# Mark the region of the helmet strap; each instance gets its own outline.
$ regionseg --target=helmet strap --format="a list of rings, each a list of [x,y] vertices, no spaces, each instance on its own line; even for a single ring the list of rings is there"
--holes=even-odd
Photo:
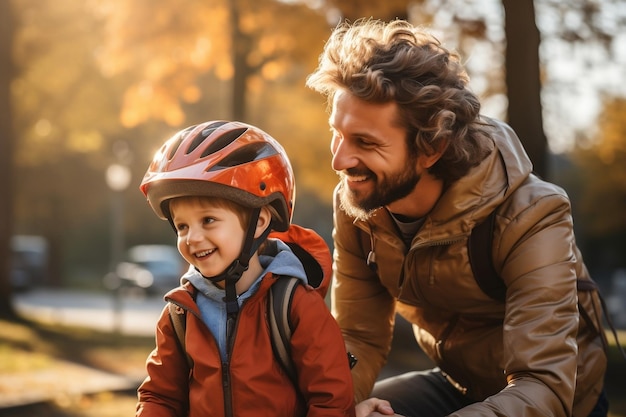
[[[238,259],[233,262],[225,272],[215,277],[208,278],[214,282],[225,281],[225,296],[223,299],[226,304],[226,310],[228,315],[233,315],[238,313],[239,309],[239,305],[237,299],[236,284],[243,274],[248,268],[250,259],[258,249],[261,244],[267,237],[271,231],[271,225],[266,228],[262,235],[255,239],[254,235],[261,209],[255,207],[251,215],[242,251]]]
[[[214,283],[225,281],[225,296],[223,300],[226,304],[226,310],[228,315],[235,315],[239,312],[239,307],[237,299],[236,284],[239,280],[244,272],[248,269],[250,259],[266,239],[272,229],[272,224],[270,224],[259,237],[255,239],[254,236],[261,208],[254,208],[251,215],[242,250],[239,257],[222,273],[211,277],[202,276]],[[171,219],[169,223],[173,225]],[[199,273],[200,271],[196,268]]]

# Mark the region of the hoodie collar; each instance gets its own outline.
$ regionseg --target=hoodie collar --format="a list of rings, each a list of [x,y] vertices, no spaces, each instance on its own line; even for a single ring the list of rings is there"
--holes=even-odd
[[[259,255],[259,261],[264,270],[247,291],[239,296],[244,299],[255,292],[262,278],[269,273],[277,275],[282,275],[295,277],[301,280],[306,284],[307,280],[305,271],[301,262],[286,244],[279,240],[273,239],[268,239],[268,245],[274,248],[270,251],[264,251],[264,253]],[[212,299],[221,299],[224,294],[224,290],[202,276],[196,269],[192,267],[182,276],[181,281],[182,286],[188,281],[200,292]]]

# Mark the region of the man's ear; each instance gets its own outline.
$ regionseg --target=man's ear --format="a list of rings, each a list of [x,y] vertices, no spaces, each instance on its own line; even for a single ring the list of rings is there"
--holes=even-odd
[[[418,164],[422,169],[426,170],[430,168],[438,161],[442,154],[443,153],[438,153],[440,152],[430,155],[422,155],[418,156]]]
[[[269,227],[272,217],[270,211],[267,207],[262,207],[257,221],[257,225],[254,236],[255,238],[260,237],[263,232]]]
[[[448,141],[442,141],[439,147],[439,149],[431,154],[427,155],[422,154],[418,156],[418,164],[421,168],[426,170],[430,168],[440,159],[447,147]]]

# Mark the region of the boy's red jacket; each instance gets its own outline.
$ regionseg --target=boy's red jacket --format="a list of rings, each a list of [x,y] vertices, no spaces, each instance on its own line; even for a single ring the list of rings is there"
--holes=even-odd
[[[225,364],[221,362],[217,344],[212,334],[200,318],[200,313],[193,299],[193,290],[189,283],[168,293],[165,298],[187,311],[186,332],[186,348],[195,363],[189,372],[185,354],[180,349],[167,308],[163,310],[157,325],[156,348],[147,360],[148,376],[138,389],[139,400],[136,415],[153,417],[260,416],[284,417],[305,416],[354,416],[354,398],[352,381],[344,343],[338,326],[330,313],[322,296],[330,281],[332,260],[326,243],[314,231],[292,225],[288,231],[271,235],[289,244],[296,243],[311,258],[302,262],[309,273],[321,272],[318,289],[301,285],[297,287],[291,307],[293,334],[291,340],[291,353],[298,376],[299,390],[296,390],[273,353],[266,313],[268,290],[278,277],[272,274],[265,276],[258,291],[242,305],[236,327],[230,363]],[[224,372],[230,375],[229,384],[225,384]],[[228,399],[232,405],[232,413],[228,413]]]

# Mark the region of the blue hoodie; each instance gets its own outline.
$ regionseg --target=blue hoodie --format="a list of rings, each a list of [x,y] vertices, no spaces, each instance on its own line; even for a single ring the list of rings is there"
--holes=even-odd
[[[223,299],[225,295],[225,290],[220,288],[204,277],[193,267],[181,278],[181,283],[189,282],[198,290],[196,303],[201,313],[202,319],[214,336],[218,344],[222,361],[226,359],[227,355],[226,340],[226,324],[227,318],[226,305]],[[248,290],[237,297],[240,308],[246,300],[256,293],[263,278],[267,273],[271,273],[299,278],[306,284],[307,278],[303,265],[297,257],[285,243],[276,239],[278,252],[274,257],[266,254],[259,255],[259,261],[264,270]]]

